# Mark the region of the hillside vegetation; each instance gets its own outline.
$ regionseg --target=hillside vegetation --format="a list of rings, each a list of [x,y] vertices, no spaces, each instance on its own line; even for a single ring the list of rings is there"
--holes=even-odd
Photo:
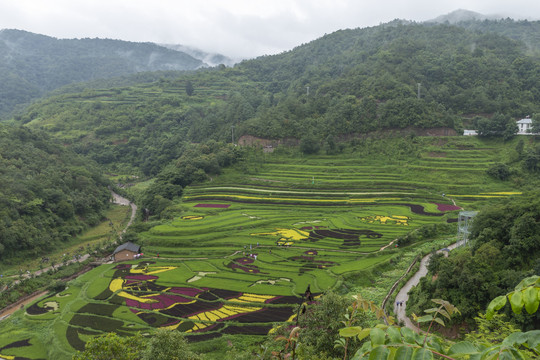
[[[1,125],[0,130],[0,181],[2,185],[0,191],[0,261],[6,266],[26,257],[37,257],[54,248],[61,242],[69,240],[83,229],[100,221],[102,212],[106,207],[110,194],[106,186],[108,184],[96,166],[58,144],[45,135],[24,128]]]
[[[177,79],[169,78],[143,85],[91,90],[52,97],[29,107],[17,120],[31,127],[42,129],[58,137],[76,151],[89,156],[112,170],[127,169],[147,175],[156,175],[165,164],[181,155],[184,143],[211,139],[228,142],[245,134],[273,139],[295,138],[330,144],[344,135],[351,136],[387,129],[403,129],[407,132],[420,128],[443,127],[459,131],[465,127],[474,127],[496,114],[503,118],[503,129],[514,131],[513,120],[539,112],[540,93],[536,85],[540,80],[539,60],[531,55],[523,43],[492,32],[474,32],[457,26],[406,24],[396,22],[372,28],[338,31],[279,55],[262,57],[240,63],[233,68],[220,67],[191,74],[179,74]]]
[[[379,304],[393,283],[399,278],[414,256],[454,240],[456,230],[454,222],[460,209],[470,210],[522,198],[538,185],[538,180],[512,160],[513,151],[520,142],[461,137],[434,138],[409,137],[400,139],[355,141],[341,149],[340,155],[304,154],[298,149],[282,148],[268,155],[258,150],[242,150],[237,162],[209,180],[184,187],[182,199],[166,202],[161,221],[153,215],[148,222],[140,222],[127,236],[144,247],[145,258],[101,266],[73,282],[59,296],[52,294],[38,301],[28,312],[0,325],[10,334],[0,345],[5,346],[30,338],[29,346],[11,348],[8,354],[19,354],[22,350],[30,358],[68,358],[76,350],[81,350],[92,337],[112,331],[129,336],[159,327],[181,330],[201,351],[213,353],[208,358],[222,358],[228,340],[238,346],[256,348],[276,322],[294,325],[297,308],[307,287],[315,296],[331,290],[343,293],[357,291]],[[487,171],[500,160],[510,165],[513,174],[503,181],[490,176]],[[165,181],[181,176],[180,172],[156,181],[160,188],[171,188]],[[336,329],[330,341],[314,349],[328,352],[336,338]],[[46,330],[47,337],[36,334],[35,327]],[[523,151],[529,151],[533,144],[526,142]],[[333,313],[337,323],[342,313]]]
[[[145,71],[170,70],[194,70],[206,64],[183,52],[170,49],[150,43],[137,43],[107,39],[59,39],[19,30],[5,29],[0,31],[0,116],[4,116],[20,105],[26,104],[53,90],[68,84],[103,78],[108,78]]]
[[[0,178],[5,186],[0,191],[0,257],[13,262],[22,256],[36,256],[98,221],[110,195],[99,172],[136,185],[123,191],[140,205],[139,220],[124,237],[143,246],[144,257],[98,267],[0,323],[0,356],[66,359],[101,335],[114,331],[125,340],[109,336],[118,346],[160,327],[181,332],[210,358],[241,357],[252,358],[255,352],[284,348],[261,342],[299,323],[301,327],[282,338],[288,345],[304,341],[303,358],[345,358],[361,346],[384,359],[394,355],[384,341],[413,342],[416,348],[401,347],[411,357],[433,358],[433,351],[470,353],[481,351],[466,345],[454,346],[437,338],[421,340],[409,331],[378,327],[369,331],[372,343],[340,339],[340,322],[351,301],[334,294],[320,301],[322,314],[318,316],[311,299],[332,291],[342,294],[361,293],[373,304],[379,304],[415,258],[454,242],[459,210],[481,210],[472,234],[478,243],[448,259],[436,258],[431,268],[434,273],[414,296],[418,313],[428,307],[429,296],[447,296],[466,307],[458,321],[469,322],[495,296],[509,292],[520,278],[536,272],[540,154],[538,136],[515,136],[517,119],[531,114],[537,130],[540,111],[540,61],[524,42],[487,30],[491,22],[477,24],[483,31],[445,24],[418,24],[396,21],[376,27],[338,31],[282,54],[245,61],[230,69],[224,66],[192,72],[149,73],[68,86],[31,105],[0,129]],[[362,312],[358,318],[347,317],[345,334],[355,338],[377,322]],[[238,138],[245,135],[273,142],[269,148],[238,146]],[[432,131],[440,135],[459,134],[464,127],[478,129],[481,136],[417,136]],[[445,276],[460,271],[466,274],[456,284]],[[515,22],[512,31],[529,25]],[[494,271],[503,262],[508,268]],[[534,321],[520,321],[524,328]],[[275,323],[286,325],[273,330]]]
[[[431,305],[428,299],[435,298],[447,299],[461,310],[461,314],[453,320],[457,325],[467,321],[470,327],[474,328],[474,318],[481,312],[485,310],[492,299],[510,292],[523,278],[533,275],[540,275],[540,228],[538,192],[534,192],[529,196],[486,208],[475,219],[471,231],[471,246],[461,249],[450,257],[436,256],[430,262],[429,273],[414,290],[410,296],[411,312],[419,313]],[[523,314],[514,316],[508,307],[505,312],[514,324],[525,330],[539,329],[540,318],[537,314],[530,316]]]

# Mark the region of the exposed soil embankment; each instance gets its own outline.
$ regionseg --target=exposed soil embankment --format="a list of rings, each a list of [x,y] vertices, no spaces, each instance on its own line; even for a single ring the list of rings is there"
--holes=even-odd
[[[38,291],[23,297],[16,302],[8,306],[0,311],[0,320],[9,316],[22,307],[36,300],[42,296],[48,293],[48,291]]]
[[[430,128],[420,128],[408,127],[401,129],[386,129],[378,131],[363,133],[344,134],[337,137],[339,141],[348,141],[354,139],[359,139],[374,138],[378,139],[398,136],[401,137],[410,135],[438,137],[451,136],[457,136],[458,134],[454,129],[446,127]],[[296,146],[300,143],[299,139],[292,138],[274,139],[265,139],[250,135],[243,135],[238,140],[238,145],[243,146],[257,146],[265,148],[274,148],[279,145],[292,146]]]

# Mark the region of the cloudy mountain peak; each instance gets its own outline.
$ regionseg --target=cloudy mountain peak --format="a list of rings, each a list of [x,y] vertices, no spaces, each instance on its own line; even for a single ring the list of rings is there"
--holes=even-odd
[[[494,15],[484,15],[473,11],[462,9],[458,9],[448,14],[439,16],[435,19],[429,20],[426,22],[443,23],[447,23],[454,24],[465,21],[478,20],[490,20],[504,18],[504,16]]]

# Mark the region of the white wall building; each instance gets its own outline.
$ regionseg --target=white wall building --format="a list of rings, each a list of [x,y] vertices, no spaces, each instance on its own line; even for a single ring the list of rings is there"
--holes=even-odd
[[[528,117],[517,121],[518,129],[517,135],[531,135],[532,133],[532,119]]]

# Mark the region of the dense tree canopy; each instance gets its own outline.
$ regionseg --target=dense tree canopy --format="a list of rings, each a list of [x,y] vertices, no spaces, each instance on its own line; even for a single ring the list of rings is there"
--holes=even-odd
[[[8,262],[10,258],[31,254],[35,256],[40,255],[44,251],[52,249],[58,242],[67,240],[89,225],[93,225],[101,220],[101,212],[106,207],[110,194],[107,188],[107,183],[95,166],[56,143],[43,134],[19,127],[0,126],[0,181],[2,185],[0,189],[0,259],[4,262]]]
[[[131,86],[118,86],[107,90],[96,88],[55,96],[29,107],[17,120],[28,125],[53,133],[77,152],[89,156],[112,171],[135,170],[150,176],[158,174],[165,165],[182,155],[186,143],[212,140],[231,142],[245,134],[272,139],[293,138],[300,139],[310,134],[320,145],[329,136],[352,136],[390,128],[405,129],[447,127],[460,131],[466,125],[478,126],[480,135],[510,138],[515,132],[515,119],[539,112],[540,92],[534,84],[540,82],[540,63],[523,43],[498,33],[471,31],[458,26],[395,22],[371,28],[338,31],[284,53],[242,62],[233,68],[221,67],[201,70],[194,73],[178,73],[175,79],[168,73],[159,81]],[[126,81],[117,84],[130,84]]]

